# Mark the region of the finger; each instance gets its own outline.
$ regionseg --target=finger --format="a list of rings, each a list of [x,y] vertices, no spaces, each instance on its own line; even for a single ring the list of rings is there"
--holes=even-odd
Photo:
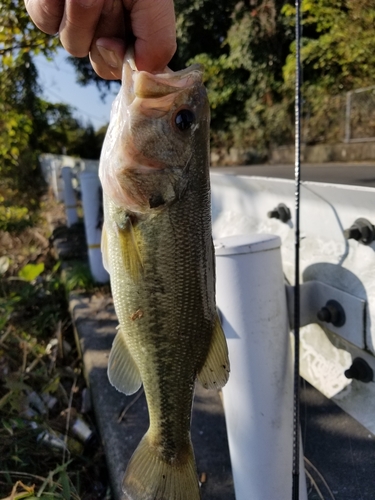
[[[105,79],[120,79],[122,65],[125,49],[124,41],[125,35],[125,27],[124,8],[121,0],[107,0],[102,11],[101,16],[97,25],[90,51],[90,59],[93,67],[97,74]]]
[[[169,62],[173,55],[176,49],[176,36],[175,17],[173,0],[123,0],[126,8],[130,10],[130,15],[132,30],[136,38],[135,47],[135,62],[138,69],[152,72],[163,71],[165,67]]]
[[[96,41],[96,45],[90,53],[90,59],[95,72],[102,78],[109,80],[121,80],[122,68],[125,52],[125,45],[123,40],[112,38],[101,38]]]
[[[25,6],[32,20],[39,29],[44,32],[51,35],[57,33],[64,13],[64,0],[25,0]]]
[[[88,55],[103,6],[105,0],[66,0],[64,15],[60,27],[59,32],[61,43],[68,52],[74,56],[81,57]]]

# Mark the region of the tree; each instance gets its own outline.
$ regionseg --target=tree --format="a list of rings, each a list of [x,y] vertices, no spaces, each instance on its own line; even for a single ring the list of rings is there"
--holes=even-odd
[[[193,2],[193,7],[185,1],[177,2],[183,9],[177,16],[184,19],[187,15],[187,21],[180,21],[180,26],[188,26],[191,30],[189,37],[194,40],[193,47],[200,41],[202,52],[191,60],[203,63],[206,69],[207,84],[212,110],[213,145],[250,146],[263,151],[271,145],[292,142],[294,133],[294,70],[295,66],[294,21],[294,2],[282,0],[243,0],[231,5],[230,23],[218,55],[211,49],[217,37],[206,32],[204,40],[198,35],[203,29],[197,21],[197,29],[191,21],[191,10],[197,8],[197,2],[203,11],[203,20],[208,17],[204,10],[207,1]],[[327,123],[327,110],[338,116],[342,111],[340,100],[331,97],[352,89],[372,85],[375,80],[375,39],[374,35],[375,7],[373,0],[305,0],[302,4],[303,39],[302,50],[304,103],[317,132],[312,139],[337,140],[338,135]],[[217,2],[217,9],[224,8],[222,2]]]
[[[375,85],[375,39],[374,35],[375,15],[375,5],[373,0],[306,0],[302,5],[303,36],[301,54],[304,81],[302,91],[305,112],[309,114],[309,143],[318,141],[335,142],[342,140],[345,91]],[[292,44],[290,54],[283,69],[284,79],[284,92],[292,95],[295,81],[294,72],[295,44]],[[285,17],[294,26],[294,7],[286,7],[284,11]]]
[[[196,56],[193,60],[204,64],[206,71],[206,79],[212,110],[213,145],[223,146],[251,146],[259,150],[264,149],[276,135],[290,136],[291,126],[287,111],[289,104],[284,103],[282,92],[283,76],[282,69],[289,51],[293,31],[283,17],[282,10],[285,2],[278,0],[252,0],[236,2],[231,13],[230,24],[225,37],[221,44],[222,52],[220,56],[216,57],[206,53]]]
[[[174,70],[181,69],[187,64],[189,60],[199,54],[204,53],[215,59],[219,58],[223,54],[228,54],[228,48],[224,43],[226,39],[228,31],[232,23],[231,15],[238,0],[227,0],[226,2],[215,0],[195,0],[191,1],[183,0],[175,0],[178,47],[176,55],[173,59],[171,65]]]
[[[60,154],[64,150],[67,155],[90,159],[99,159],[101,148],[104,138],[106,127],[102,127],[97,133],[91,124],[87,125],[83,125],[80,120],[76,119],[73,115],[74,109],[70,106],[62,103],[52,104],[42,99],[39,99],[38,111],[34,116],[34,124],[35,130],[39,130],[38,142],[36,146],[39,151]]]
[[[229,145],[250,142],[262,147],[269,141],[264,132],[264,123],[274,124],[275,134],[289,127],[285,125],[286,121],[282,118],[277,121],[269,110],[279,108],[285,109],[280,91],[283,80],[282,70],[293,35],[293,30],[282,14],[283,0],[194,0],[175,0],[177,27],[178,50],[170,65],[174,71],[194,62],[200,62],[205,68],[205,79],[208,89],[212,113],[211,123],[214,145]],[[82,84],[86,84],[93,79],[105,92],[102,81],[95,76],[87,59],[71,60],[79,71],[79,79]],[[282,115],[277,111],[276,118]]]
[[[178,51],[171,63],[172,69],[179,69],[194,62],[202,63],[205,68],[205,82],[208,89],[212,113],[211,129],[213,145],[228,147],[233,145],[254,148],[263,152],[272,145],[292,142],[294,133],[294,69],[295,65],[294,24],[294,0],[175,0],[177,23]],[[322,129],[328,129],[325,117],[328,108],[340,112],[339,104],[330,102],[331,97],[355,88],[371,85],[375,82],[375,39],[374,35],[375,5],[373,0],[305,0],[302,4],[303,39],[302,50],[303,74],[303,100],[319,137],[329,138],[327,133],[322,134]],[[75,65],[81,68],[82,81],[87,83],[93,76],[90,67],[77,60]]]
[[[50,104],[40,97],[41,89],[38,83],[38,75],[33,60],[34,55],[42,53],[48,58],[52,58],[59,44],[58,38],[43,34],[30,20],[24,6],[23,0],[0,0],[0,155],[0,174],[3,181],[21,190],[31,189],[35,192],[35,186],[41,186],[41,179],[38,175],[38,155],[42,152],[61,153],[64,146],[71,155],[79,155],[95,159],[99,157],[103,134],[97,134],[91,125],[85,126],[73,117],[74,109],[64,104]]]
[[[49,58],[53,53],[58,43],[57,37],[51,37],[40,32],[31,21],[26,11],[22,0],[0,0],[0,153],[0,174],[15,183],[19,182],[23,183],[27,178],[32,179],[35,168],[35,162],[30,162],[30,149],[34,145],[36,137],[33,126],[33,117],[37,103],[37,95],[40,90],[37,81],[37,72],[32,60],[34,54],[43,53]],[[27,156],[27,161],[21,161],[22,155]]]
[[[375,5],[373,0],[306,0],[303,4],[303,41],[301,53],[304,73],[305,87],[312,86],[334,94],[356,88],[373,84],[375,80],[375,38],[374,34],[375,18]],[[284,71],[285,83],[290,86],[294,86],[294,64],[295,46],[293,43]],[[294,7],[289,7],[283,10],[285,15],[289,20],[290,24],[294,24]]]

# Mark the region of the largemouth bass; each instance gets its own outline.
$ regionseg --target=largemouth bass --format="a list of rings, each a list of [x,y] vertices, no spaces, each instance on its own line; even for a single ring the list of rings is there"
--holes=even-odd
[[[121,89],[113,105],[110,124],[103,147],[99,172],[104,192],[104,221],[102,247],[104,263],[110,275],[113,297],[119,325],[109,358],[108,374],[110,382],[119,390],[129,395],[137,391],[143,382],[149,413],[150,427],[129,461],[123,481],[124,496],[131,500],[196,500],[201,498],[190,434],[191,409],[196,378],[205,388],[220,388],[227,382],[229,365],[226,341],[216,312],[214,254],[211,232],[209,168],[209,105],[202,79],[202,69],[196,65],[179,72],[167,72],[157,75],[137,71],[131,58],[125,57]]]

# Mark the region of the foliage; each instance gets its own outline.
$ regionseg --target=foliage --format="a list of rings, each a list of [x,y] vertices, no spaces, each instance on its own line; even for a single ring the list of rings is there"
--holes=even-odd
[[[280,136],[289,137],[291,128],[288,113],[288,104],[284,98],[282,90],[282,68],[289,49],[293,34],[284,21],[281,10],[285,2],[278,0],[265,0],[254,3],[249,9],[245,3],[237,5],[237,9],[234,15],[234,22],[228,35],[228,42],[231,48],[230,54],[235,64],[244,67],[248,72],[247,88],[248,92],[244,107],[246,116],[244,120],[236,120],[232,126],[233,134],[237,145],[245,143],[259,150],[266,148]]]
[[[44,153],[61,154],[63,150],[67,155],[90,159],[99,159],[101,148],[104,138],[106,127],[102,127],[99,131],[95,131],[92,125],[85,126],[77,119],[73,115],[74,109],[70,106],[62,103],[52,104],[39,98],[38,102],[39,106],[37,112],[34,116],[34,122],[39,131],[38,138],[37,150]]]
[[[202,54],[195,55],[190,61],[202,62],[206,66],[207,84],[213,111],[212,129],[214,146],[250,146],[259,150],[267,149],[271,144],[284,144],[293,141],[295,48],[294,40],[295,14],[294,2],[279,0],[243,0],[231,5],[231,22],[220,45],[214,35],[205,34]],[[302,4],[303,38],[302,52],[304,105],[315,133],[310,135],[312,140],[336,140],[341,135],[337,125],[327,127],[327,110],[336,117],[337,124],[341,122],[342,100],[331,97],[348,90],[373,84],[375,79],[375,38],[373,34],[375,15],[375,4],[370,0],[305,0]],[[194,8],[182,1],[176,4],[181,10],[178,18],[181,26],[190,26],[191,12],[198,7],[205,10],[206,1],[193,2]],[[214,40],[221,51],[219,55],[205,50]],[[191,38],[202,41],[196,34],[201,27],[196,29]],[[182,35],[183,48],[186,52],[185,43]],[[216,23],[214,16],[210,23]]]
[[[0,33],[0,52],[2,67],[12,67],[16,61],[18,57],[22,57],[22,54],[31,52],[35,54],[42,53],[49,57],[53,53],[57,43],[57,37],[53,38],[37,29],[31,21],[24,7],[24,3],[18,0],[1,0],[0,7],[2,22],[2,29]]]
[[[22,192],[28,191],[30,196],[35,193],[37,198],[43,184],[38,165],[38,156],[42,151],[61,154],[64,147],[69,154],[95,159],[99,157],[102,140],[102,134],[97,135],[91,125],[85,126],[73,117],[74,110],[66,104],[51,104],[40,98],[41,88],[38,82],[38,75],[34,62],[34,55],[43,54],[48,58],[52,58],[59,43],[58,38],[44,34],[32,23],[25,9],[23,0],[0,0],[0,171],[3,183]],[[13,220],[15,214],[8,211],[4,214],[0,214],[0,220],[8,219]]]
[[[281,135],[289,137],[291,128],[288,112],[289,103],[285,102],[282,92],[282,68],[288,53],[293,31],[282,16],[282,8],[285,2],[278,0],[249,1],[236,2],[232,9],[231,23],[221,44],[222,53],[218,58],[205,54],[196,56],[188,62],[198,61],[204,64],[207,71],[207,86],[213,111],[212,129],[214,145],[239,146],[251,146],[259,150],[264,149],[270,142]]]
[[[206,70],[205,75],[212,111],[212,145],[227,148],[233,145],[241,147],[251,147],[263,152],[273,145],[293,142],[294,129],[295,9],[293,0],[175,0],[177,23],[178,50],[170,65],[175,70],[195,62],[203,64]],[[303,39],[302,48],[303,76],[303,99],[305,112],[309,117],[312,141],[319,140],[331,141],[340,136],[339,128],[341,100],[337,97],[345,91],[374,84],[375,77],[375,38],[373,34],[375,17],[375,5],[373,0],[303,0],[302,5]],[[82,81],[86,83],[93,78],[92,70],[87,62],[75,61],[75,65],[82,70]],[[334,124],[327,125],[327,111],[336,117]]]
[[[28,209],[25,207],[0,205],[0,230],[13,232],[14,231],[21,230],[29,225],[30,221]]]
[[[374,35],[375,13],[375,3],[370,0],[306,0],[303,4],[303,42],[301,55],[304,71],[305,85],[321,89],[334,95],[341,92],[373,84],[375,79],[375,39]],[[293,44],[284,69],[284,75],[286,86],[293,86],[294,78],[294,63],[295,45]],[[294,8],[289,6],[283,10],[292,25],[294,22]]]
[[[358,88],[373,85],[375,80],[375,39],[374,35],[375,5],[371,0],[305,0],[302,5],[303,34],[301,52],[304,81],[302,91],[305,112],[309,117],[309,142],[317,141],[332,142],[343,136],[343,128],[345,92]],[[295,78],[294,70],[295,62],[295,44],[293,42],[283,69],[284,91],[292,100]],[[295,8],[287,4],[282,11],[291,26],[295,23]]]
[[[188,62],[202,64],[205,69],[204,80],[207,87],[211,108],[211,126],[217,143],[219,140],[219,132],[221,132],[221,137],[225,140],[225,134],[229,128],[234,116],[239,122],[245,118],[245,112],[243,104],[248,95],[248,89],[246,83],[240,83],[244,80],[243,75],[247,73],[243,68],[239,68],[234,65],[227,55],[223,55],[216,59],[211,58],[206,52],[198,55]]]
[[[45,267],[43,262],[40,263],[36,264],[34,264],[30,263],[26,265],[18,272],[18,276],[22,279],[28,282],[33,282],[39,276],[43,273]]]
[[[82,396],[85,385],[67,306],[66,289],[61,276],[61,263],[54,259],[47,237],[45,220],[39,219],[38,227],[29,228],[13,236],[0,230],[0,255],[6,245],[6,252],[0,259],[0,475],[0,498],[15,498],[73,500],[102,500],[110,498],[107,485],[106,469],[102,450],[97,440],[84,444],[74,433],[71,425],[78,417],[93,429],[93,423],[89,414],[81,415]],[[56,208],[49,206],[51,212]],[[24,259],[25,252],[29,257]]]
[[[75,290],[83,290],[87,291],[93,288],[93,279],[88,264],[81,261],[70,261],[68,265],[64,268],[64,281],[65,287],[68,292]]]
[[[228,55],[228,48],[224,44],[227,34],[232,22],[231,15],[238,1],[239,0],[229,0],[225,2],[214,0],[195,0],[191,1],[181,0],[175,0],[176,20],[178,47],[177,53],[172,62],[172,69],[180,69],[193,57],[203,52],[213,59],[219,58],[224,54]]]
[[[206,70],[205,79],[211,103],[213,145],[227,148],[231,146],[251,147],[263,152],[273,144],[287,143],[293,141],[294,103],[294,62],[295,56],[294,33],[294,0],[175,0],[177,23],[178,50],[171,62],[172,69],[179,69],[195,61],[203,64]],[[315,129],[314,140],[334,140],[338,133],[328,133],[324,124],[324,107],[334,109],[338,100],[331,104],[330,98],[348,90],[373,84],[375,75],[375,39],[373,35],[375,8],[373,0],[303,0],[302,5],[303,39],[302,51],[303,69],[303,97],[305,108]],[[70,153],[96,158],[98,139],[91,128],[78,128],[67,116],[72,110],[59,108],[53,111],[40,103],[41,113],[55,113],[57,119],[56,126],[51,126],[54,148],[59,147],[64,140],[69,145]],[[18,161],[17,156],[28,141],[31,127],[35,127],[35,123],[27,113],[21,113],[15,108],[8,125],[0,123],[0,132],[6,128],[14,133],[3,134],[3,145],[0,141],[0,154],[7,155],[6,162],[11,165]],[[69,58],[77,71],[77,79],[84,85],[94,80],[104,95],[112,85],[96,76],[87,58]],[[38,133],[46,145],[45,135]],[[16,7],[20,9],[20,0],[16,0]],[[22,56],[30,56],[31,49]],[[10,0],[4,3],[15,6]],[[30,64],[28,71],[33,72]]]
[[[42,53],[48,57],[52,55],[58,43],[58,39],[44,34],[33,25],[26,11],[22,0],[0,0],[0,20],[1,24],[0,37],[0,174],[9,178],[13,177],[18,168],[27,166],[21,159],[22,154],[29,145],[30,138],[33,134],[33,114],[36,104],[36,95],[40,91],[37,81],[37,73],[31,57],[35,54]],[[29,176],[23,175],[28,181],[32,180],[34,167],[30,166],[31,172]]]
[[[18,232],[32,226],[37,221],[37,209],[39,202],[37,198],[37,191],[32,197],[27,193],[20,193],[4,186],[0,186],[0,231]]]

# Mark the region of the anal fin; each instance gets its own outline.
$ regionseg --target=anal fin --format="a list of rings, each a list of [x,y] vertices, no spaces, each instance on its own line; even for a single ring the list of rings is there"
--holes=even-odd
[[[113,343],[109,358],[108,369],[108,377],[111,384],[119,391],[129,395],[133,394],[141,387],[142,382],[139,370],[127,346],[125,337],[120,328]]]
[[[224,386],[229,378],[230,366],[228,355],[228,349],[224,333],[218,315],[216,315],[211,342],[208,354],[205,362],[202,368],[198,374],[198,380],[203,387],[207,389],[218,389]]]

